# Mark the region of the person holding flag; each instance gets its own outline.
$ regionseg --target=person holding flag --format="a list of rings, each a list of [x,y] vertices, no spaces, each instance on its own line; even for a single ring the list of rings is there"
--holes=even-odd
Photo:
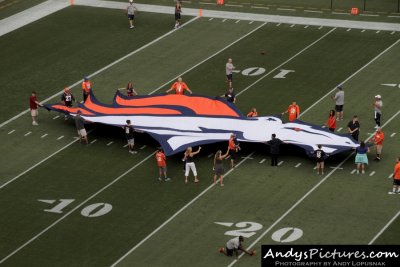
[[[248,112],[247,117],[257,117],[258,115],[258,113],[255,107],[253,107],[249,113]]]
[[[299,117],[300,113],[300,109],[296,102],[294,100],[291,105],[289,105],[288,109],[286,111],[282,112],[282,116],[283,115],[287,113],[288,113],[288,118],[290,122],[293,121]]]
[[[183,82],[181,77],[179,77],[177,81],[172,85],[170,89],[165,92],[168,93],[173,90],[175,90],[175,93],[178,95],[184,95],[184,92],[187,91],[191,94],[192,94],[192,92],[189,88],[185,82]]]
[[[83,81],[82,84],[83,100],[83,102],[85,102],[90,93],[92,89],[92,84],[88,78],[89,77],[85,76]]]
[[[239,144],[234,133],[232,133],[228,142],[228,149],[230,157],[231,164],[231,168],[234,168],[235,166],[235,159],[237,158],[237,154],[240,149]]]
[[[383,146],[384,137],[384,133],[381,129],[381,127],[378,127],[373,137],[373,141],[376,147],[376,158],[373,160],[378,161],[382,160],[381,159],[381,155]]]

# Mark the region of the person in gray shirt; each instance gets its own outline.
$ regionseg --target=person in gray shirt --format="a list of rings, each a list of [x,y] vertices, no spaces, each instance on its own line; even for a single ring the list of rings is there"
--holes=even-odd
[[[79,134],[81,143],[83,142],[87,144],[88,144],[88,142],[87,133],[85,129],[84,122],[85,121],[81,116],[81,110],[78,110],[77,114],[74,118],[74,119],[78,134]]]
[[[337,120],[343,120],[343,116],[344,116],[343,112],[344,100],[344,93],[342,85],[337,87],[338,90],[334,96],[332,96],[332,98],[335,102],[335,109],[337,117]]]
[[[130,26],[129,28],[132,29],[134,28],[134,19],[135,11],[139,11],[138,10],[133,2],[133,0],[129,0],[129,3],[126,10],[126,14],[128,17],[129,22]]]
[[[383,103],[381,99],[381,95],[376,95],[375,98],[375,100],[373,104],[374,108],[374,119],[376,123],[375,129],[376,127],[376,129],[380,127],[381,125],[381,121],[382,109]]]

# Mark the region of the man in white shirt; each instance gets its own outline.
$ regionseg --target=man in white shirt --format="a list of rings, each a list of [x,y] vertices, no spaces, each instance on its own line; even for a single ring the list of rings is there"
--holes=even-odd
[[[251,256],[253,256],[255,255],[255,251],[251,251],[251,252],[242,247],[242,242],[244,241],[244,237],[243,236],[239,236],[231,239],[226,243],[226,247],[221,247],[219,250],[219,252],[225,254],[225,255],[230,257],[233,256],[233,252],[235,252],[236,256],[237,259],[239,254],[239,250],[240,250],[247,254]]]
[[[134,19],[135,11],[137,11],[137,9],[134,3],[133,4],[133,0],[129,0],[129,3],[126,10],[126,14],[128,17],[129,22],[130,26],[130,29],[133,29],[134,27]]]
[[[335,102],[335,109],[337,117],[337,120],[343,120],[343,115],[344,97],[344,93],[342,85],[337,87],[338,90],[334,96],[332,96],[332,98]]]
[[[233,59],[229,58],[227,63],[226,64],[226,73],[227,81],[229,84],[229,88],[233,87],[232,86],[232,84],[233,74],[232,76],[233,71],[235,68],[233,64],[232,65],[232,60]]]

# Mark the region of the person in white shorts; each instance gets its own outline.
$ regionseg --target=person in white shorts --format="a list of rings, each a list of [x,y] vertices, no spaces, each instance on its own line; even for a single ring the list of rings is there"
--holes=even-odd
[[[194,152],[192,151],[192,147],[188,147],[185,152],[184,155],[183,161],[185,161],[186,162],[185,167],[185,183],[188,183],[188,178],[190,170],[192,170],[195,179],[194,180],[195,184],[196,183],[200,181],[197,179],[197,172],[195,164],[193,160],[193,156],[199,153],[201,149],[201,147],[200,146],[196,152]]]

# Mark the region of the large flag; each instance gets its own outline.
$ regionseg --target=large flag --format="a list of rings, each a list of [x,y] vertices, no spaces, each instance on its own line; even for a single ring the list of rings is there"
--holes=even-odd
[[[284,124],[280,118],[272,116],[246,118],[235,106],[224,99],[195,95],[152,95],[129,97],[117,92],[111,105],[101,104],[91,93],[84,104],[69,108],[61,104],[54,104],[44,105],[47,109],[65,113],[74,117],[80,109],[83,119],[95,123],[99,123],[121,127],[126,124],[126,120],[130,120],[135,128],[149,134],[161,144],[167,156],[183,151],[189,146],[208,144],[228,140],[231,133],[235,133],[238,141],[247,142],[257,142],[262,143],[270,140],[273,133],[284,142],[302,147],[310,154],[321,144],[324,151],[329,154],[334,154],[357,147],[359,145],[347,134],[335,134],[319,126],[310,124],[297,120]]]

